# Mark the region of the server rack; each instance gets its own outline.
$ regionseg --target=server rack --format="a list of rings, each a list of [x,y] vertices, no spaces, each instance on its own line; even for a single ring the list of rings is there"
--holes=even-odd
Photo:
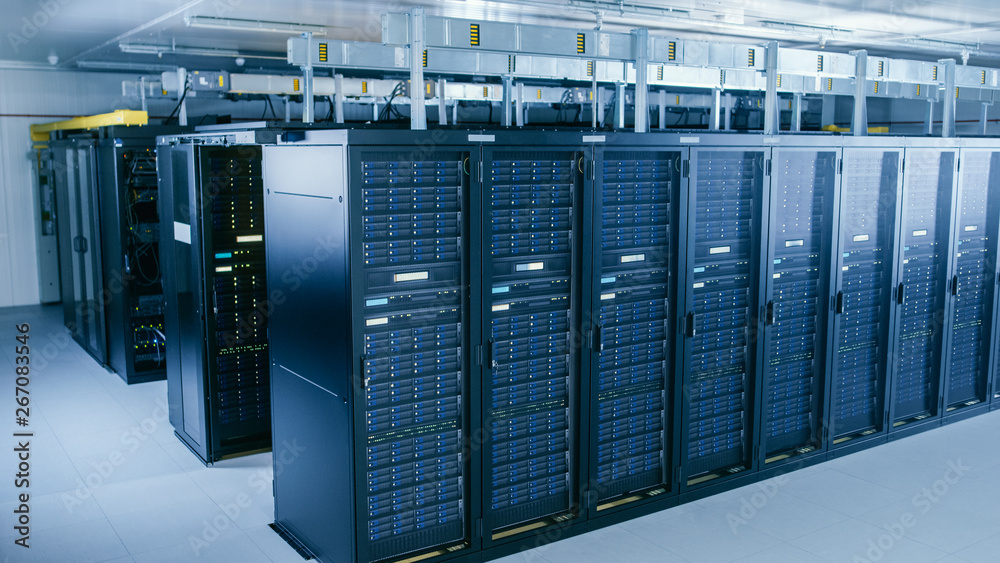
[[[158,138],[161,224],[170,226],[161,230],[161,257],[167,301],[166,316],[168,401],[171,421],[177,436],[206,464],[230,456],[270,449],[271,425],[267,327],[270,304],[267,293],[264,247],[264,217],[260,143],[275,136],[269,129],[236,134],[221,133]]]
[[[896,253],[895,233],[901,211],[899,198],[903,152],[896,140],[870,140],[856,144],[845,141],[838,222],[839,230],[836,264],[837,275],[831,297],[834,313],[834,335],[828,372],[830,385],[828,442],[838,455],[871,442],[884,441],[888,424],[887,397],[887,374],[888,352],[893,334],[891,323],[895,305],[891,300],[896,281],[892,267]]]
[[[159,223],[154,140],[157,134],[176,132],[176,128],[138,128],[110,127],[84,133],[55,132],[51,150],[57,190],[58,224],[65,323],[76,341],[99,362],[118,373],[128,384],[163,379],[165,375],[166,347],[163,330],[163,292],[158,257]]]
[[[801,461],[803,457],[825,451],[825,427],[826,369],[832,318],[828,302],[833,271],[836,231],[837,196],[840,177],[841,149],[822,142],[806,147],[783,147],[773,149],[767,252],[762,282],[765,286],[763,313],[763,351],[759,461],[763,469]]]
[[[754,452],[757,423],[757,405],[761,352],[758,306],[762,301],[761,267],[762,251],[761,235],[768,227],[764,210],[768,208],[771,150],[747,139],[701,137],[699,147],[691,149],[686,172],[690,175],[687,206],[686,261],[682,282],[684,302],[678,324],[682,327],[677,370],[685,375],[679,395],[680,437],[680,481],[685,489],[749,475],[758,466]],[[718,146],[706,147],[708,141]]]
[[[941,142],[935,140],[933,147],[907,146],[904,155],[902,199],[895,270],[896,283],[893,293],[895,301],[895,336],[891,354],[889,404],[890,433],[901,435],[927,424],[939,424],[943,409],[942,374],[944,355],[944,323],[950,313],[946,296],[953,282],[947,275],[950,270],[951,227],[954,189],[958,162],[958,149],[954,147],[940,148]]]

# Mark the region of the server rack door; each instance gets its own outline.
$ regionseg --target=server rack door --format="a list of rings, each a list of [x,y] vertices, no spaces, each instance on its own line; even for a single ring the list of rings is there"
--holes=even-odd
[[[960,155],[960,167],[954,218],[950,298],[952,303],[951,322],[945,326],[948,331],[945,394],[945,405],[948,413],[988,401],[988,383],[990,344],[993,338],[992,315],[995,290],[993,265],[996,261],[996,237],[989,234],[996,233],[1000,212],[1000,152],[985,150],[963,149]]]
[[[78,282],[80,286],[80,299],[77,303],[77,319],[82,329],[82,345],[102,365],[107,365],[106,324],[104,290],[103,263],[101,249],[100,204],[98,196],[96,161],[96,151],[92,142],[79,144],[75,154],[77,202],[80,210],[79,236],[76,240],[80,263]]]
[[[266,284],[262,166],[262,154],[260,146],[212,147],[200,147],[202,266],[205,277],[205,321],[209,332],[206,339],[207,383],[209,410],[209,462],[228,455],[270,447],[270,371],[267,337],[268,298]]]
[[[672,391],[674,384],[672,364],[673,323],[676,295],[676,271],[682,152],[678,150],[604,149],[596,152],[595,232],[592,303],[589,308],[596,313],[590,321],[592,362],[590,411],[597,414],[590,424],[590,490],[596,494],[597,512],[672,491]]]
[[[483,149],[483,243],[483,330],[486,341],[482,417],[485,438],[483,448],[485,537],[500,540],[547,523],[566,521],[576,510],[577,411],[579,343],[574,341],[580,264],[580,204],[586,156],[582,150],[556,148],[532,150]]]
[[[761,452],[765,465],[820,449],[822,445],[827,340],[830,317],[827,303],[832,272],[834,223],[840,151],[835,149],[774,149],[769,218],[770,228],[765,276],[763,388],[762,393]]]
[[[685,376],[682,399],[682,479],[690,486],[751,469],[754,463],[753,453],[758,352],[758,313],[761,247],[758,235],[767,227],[763,211],[767,207],[768,163],[771,149],[731,148],[691,149],[688,215],[688,256],[686,268],[684,332]]]
[[[902,153],[901,149],[857,148],[844,148],[840,209],[836,283],[831,297],[835,318],[831,374],[832,384],[828,433],[836,446],[884,430],[888,414],[885,408],[887,353],[890,341],[890,304],[893,278],[894,234],[899,212],[898,198]]]
[[[891,354],[890,420],[894,429],[940,414],[940,389],[944,342],[945,298],[950,282],[947,276],[951,230],[953,184],[956,176],[958,150],[907,148],[905,152],[902,198],[902,213],[898,237],[899,241],[895,263],[898,282],[894,290],[896,309],[894,344]]]
[[[356,441],[359,478],[358,490],[359,560],[370,561],[451,553],[471,546],[470,461],[465,449],[470,443],[470,401],[466,391],[473,378],[469,349],[471,320],[471,287],[477,287],[469,268],[470,195],[472,156],[468,149],[438,147],[430,154],[408,147],[351,147],[351,195],[359,205],[352,214],[352,233],[361,239],[354,247],[352,262],[355,274],[355,333],[363,336],[354,343],[363,368],[364,408],[355,418],[360,426]]]
[[[79,285],[79,259],[80,216],[78,206],[78,192],[76,188],[76,176],[75,151],[62,143],[53,143],[51,154],[56,188],[57,210],[57,223],[60,254],[60,291],[62,299],[63,319],[65,325],[74,339],[80,339],[80,321],[77,306],[81,299],[81,291]]]

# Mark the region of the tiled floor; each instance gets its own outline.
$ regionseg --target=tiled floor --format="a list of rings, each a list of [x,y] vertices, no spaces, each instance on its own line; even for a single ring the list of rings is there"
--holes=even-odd
[[[166,416],[165,382],[129,386],[102,368],[64,335],[59,307],[0,308],[0,380],[7,382],[0,390],[12,396],[0,399],[0,435],[0,560],[13,562],[112,561],[301,562],[301,558],[267,527],[273,515],[270,453],[228,460],[206,469],[175,437]],[[681,562],[997,562],[1000,555],[1000,411],[952,425],[774,479],[505,558],[504,563]],[[31,550],[13,546],[12,512],[15,508],[12,370],[14,323],[30,322],[34,373],[31,384]]]

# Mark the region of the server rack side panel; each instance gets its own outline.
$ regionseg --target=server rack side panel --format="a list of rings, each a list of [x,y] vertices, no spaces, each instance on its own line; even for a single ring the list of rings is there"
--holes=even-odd
[[[491,542],[501,541],[527,531],[571,521],[578,511],[577,461],[579,394],[578,367],[580,342],[576,307],[581,279],[580,216],[586,153],[578,148],[515,149],[484,147],[483,152],[483,289],[484,373],[482,425],[485,433],[483,456],[484,536]]]
[[[827,302],[832,274],[835,200],[839,177],[837,166],[841,152],[836,149],[776,149],[774,151],[770,206],[770,228],[764,272],[766,295],[763,311],[764,325],[764,351],[760,451],[765,466],[823,449],[826,377],[826,352],[830,318]]]
[[[891,351],[890,430],[903,429],[909,425],[941,415],[941,390],[946,308],[946,294],[951,284],[948,279],[953,187],[956,175],[958,151],[954,149],[907,148],[904,156],[906,164],[903,177],[902,210],[895,264],[898,282],[893,290],[895,301],[895,334]]]
[[[131,289],[125,266],[122,222],[125,210],[119,197],[120,171],[118,164],[118,148],[99,142],[95,151],[97,172],[96,199],[100,208],[100,221],[102,253],[103,259],[101,265],[105,285],[102,289],[108,338],[108,366],[128,382],[127,347],[129,343],[126,339],[129,313],[125,305]]]
[[[361,400],[352,350],[348,221],[348,210],[353,202],[348,194],[344,146],[267,146],[262,149],[265,193],[267,264],[267,285],[270,302],[269,341],[271,364],[271,399],[274,463],[275,522],[302,542],[321,561],[356,561],[357,547],[353,532],[357,525],[355,510],[354,439],[352,409]]]
[[[769,148],[691,148],[687,244],[688,254],[685,288],[686,313],[683,321],[685,370],[682,403],[681,461],[682,481],[690,487],[754,469],[755,413],[758,398],[759,324],[758,307],[763,287],[760,283],[762,245],[759,237],[768,224],[762,212],[767,206]]]
[[[828,437],[835,447],[884,431],[887,422],[886,399],[886,367],[891,334],[890,325],[895,229],[901,209],[899,202],[902,150],[896,149],[848,147],[844,149],[836,281],[831,301],[835,319],[830,375],[832,379]]]
[[[161,230],[160,259],[165,294],[164,329],[168,345],[166,351],[168,401],[171,422],[177,434],[203,461],[209,456],[207,417],[208,409],[206,382],[203,375],[206,369],[205,344],[206,331],[204,315],[205,293],[201,256],[200,199],[201,191],[196,147],[189,144],[159,145],[159,186]]]
[[[417,146],[350,146],[351,198],[357,205],[351,215],[353,326],[360,379],[356,423],[355,470],[359,476],[356,497],[358,558],[361,562],[461,554],[473,547],[474,490],[470,450],[477,446],[471,431],[472,402],[468,390],[473,378],[470,328],[473,321],[472,290],[480,291],[469,266],[469,232],[474,223],[469,204],[474,156],[468,147],[437,146],[430,150]]]
[[[222,457],[270,447],[269,366],[267,332],[268,310],[265,263],[263,188],[260,146],[247,145],[230,147],[206,146],[200,148],[201,259],[205,283],[206,359],[206,388],[209,405],[208,428],[210,447],[208,462]]]
[[[673,400],[674,396],[673,344],[676,337],[673,319],[676,314],[676,282],[682,163],[685,156],[681,149],[615,148],[601,147],[595,155],[595,172],[593,234],[590,302],[584,312],[592,311],[591,318],[583,320],[590,336],[590,439],[589,489],[596,502],[594,516],[605,510],[630,508],[634,502],[651,499],[677,490],[673,482],[674,440]]]

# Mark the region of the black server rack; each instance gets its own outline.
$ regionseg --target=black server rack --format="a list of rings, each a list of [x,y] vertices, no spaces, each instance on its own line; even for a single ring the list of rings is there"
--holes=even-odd
[[[267,293],[264,246],[264,218],[260,147],[220,133],[216,136],[162,137],[158,141],[161,224],[161,257],[166,295],[167,378],[170,419],[177,435],[204,462],[211,463],[225,457],[269,449],[271,433],[270,394],[267,325],[270,303]]]
[[[580,459],[578,414],[580,344],[577,331],[582,260],[583,177],[589,160],[582,148],[562,147],[517,149],[485,147],[483,151],[483,292],[483,331],[487,344],[483,394],[485,498],[487,536],[495,542],[538,527],[542,523],[560,523],[572,519],[578,512],[576,461]]]
[[[903,149],[877,146],[849,146],[844,148],[839,214],[838,250],[836,256],[837,273],[832,298],[835,319],[833,344],[830,350],[831,362],[827,372],[831,386],[828,423],[831,446],[838,449],[867,442],[883,435],[888,423],[886,405],[888,352],[891,341],[892,298],[894,278],[892,269],[895,253],[895,228],[899,221],[899,196]]]
[[[117,373],[129,384],[165,378],[166,346],[163,329],[163,295],[159,259],[159,207],[154,146],[156,134],[176,132],[176,128],[136,128],[110,127],[84,133],[58,133],[52,147],[59,208],[60,251],[65,323],[74,337],[95,359]]]
[[[276,525],[322,561],[416,560],[434,556],[460,557],[476,549],[480,488],[471,475],[479,473],[478,456],[489,437],[471,433],[471,418],[479,409],[482,350],[478,311],[471,304],[472,295],[481,292],[476,231],[480,226],[479,151],[463,134],[356,131],[317,131],[287,136],[281,144],[264,147],[267,200],[269,276],[273,291],[282,296],[271,317],[275,443],[297,440],[304,454],[282,470],[275,483]],[[513,403],[536,391],[511,390],[506,399]],[[507,455],[524,455],[529,445]]]
[[[732,476],[749,474],[756,464],[754,457],[759,350],[758,308],[760,301],[761,246],[760,235],[768,226],[763,210],[767,209],[770,157],[770,148],[724,147],[691,148],[689,172],[687,247],[684,287],[685,302],[680,323],[683,328],[683,354],[679,354],[684,375],[679,412],[681,420],[681,482],[690,487]]]
[[[945,417],[962,416],[989,404],[992,387],[989,382],[991,347],[995,334],[993,311],[997,310],[996,301],[997,234],[1000,224],[1000,151],[986,148],[968,147],[961,150],[953,228],[951,284],[950,298],[952,306],[945,349],[947,353],[946,367],[948,375],[944,390]]]
[[[686,152],[679,149],[619,146],[614,140],[596,151],[595,161],[593,270],[591,281],[590,351],[593,355],[590,379],[590,472],[591,508],[598,516],[605,511],[620,510],[647,499],[657,499],[676,490],[673,480],[674,452],[672,405],[674,385],[673,364],[674,318],[676,314],[676,279],[681,199],[681,172]],[[623,135],[624,144],[635,140]]]
[[[894,344],[891,351],[889,405],[890,433],[908,432],[915,426],[938,421],[942,412],[941,378],[944,355],[944,321],[948,316],[946,310],[946,294],[952,281],[948,278],[953,197],[958,159],[958,148],[935,148],[907,147],[905,151],[900,223],[895,264],[897,284],[894,290],[896,309]]]
[[[763,347],[764,351],[760,446],[761,464],[767,466],[824,450],[824,416],[828,338],[831,318],[828,302],[832,272],[840,155],[839,148],[775,148],[773,154],[766,266],[763,270],[765,287]]]

